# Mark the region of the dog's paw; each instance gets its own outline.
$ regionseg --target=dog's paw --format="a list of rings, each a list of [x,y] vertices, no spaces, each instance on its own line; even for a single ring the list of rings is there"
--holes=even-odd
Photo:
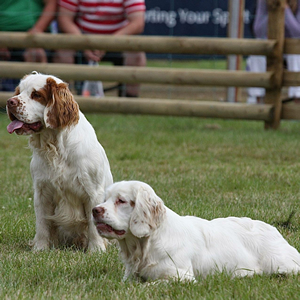
[[[107,248],[108,243],[106,239],[105,239],[102,238],[98,239],[94,241],[90,241],[88,245],[88,251],[93,252],[100,251],[105,252],[106,250],[106,246]]]
[[[49,248],[49,244],[48,241],[42,241],[44,240],[40,241],[32,240],[29,242],[29,246],[33,248],[31,249],[35,252],[46,250],[50,249]]]

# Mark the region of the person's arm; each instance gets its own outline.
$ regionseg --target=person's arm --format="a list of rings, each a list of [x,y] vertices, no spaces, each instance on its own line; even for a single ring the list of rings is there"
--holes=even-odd
[[[45,5],[41,15],[35,24],[29,31],[29,32],[34,33],[38,33],[45,32],[49,25],[51,23],[55,16],[56,10],[57,5],[56,0],[44,0]]]
[[[80,30],[76,24],[74,20],[76,15],[76,12],[69,10],[61,6],[60,5],[58,12],[58,21],[59,27],[64,33],[75,34],[79,35],[82,34]]]
[[[58,16],[58,20],[59,28],[65,33],[79,35],[83,34],[82,33],[80,29],[76,24],[74,20],[77,12],[69,10],[61,6],[59,7]],[[103,56],[104,56],[105,52],[100,50],[85,50],[84,53],[85,55],[88,60],[92,60],[97,62],[100,61]]]
[[[142,33],[144,29],[145,21],[144,12],[135,12],[130,14],[129,14],[127,18],[128,22],[127,25],[122,28],[114,33],[116,35],[133,35]]]
[[[267,38],[268,17],[267,3],[266,0],[257,0],[257,6],[255,15],[255,19],[253,28],[254,32],[256,38]]]
[[[54,19],[56,11],[57,3],[56,5],[56,0],[44,0],[45,5],[40,17],[32,28],[28,30],[28,32],[33,34],[45,32],[52,20]],[[29,48],[25,50],[23,55],[26,62],[38,62],[45,63],[47,62],[47,58],[45,50],[42,48]]]
[[[300,2],[299,4],[300,1],[298,1],[298,7],[296,15],[294,15],[290,7],[287,4],[285,11],[285,27],[290,36],[291,37],[296,38],[300,38]]]

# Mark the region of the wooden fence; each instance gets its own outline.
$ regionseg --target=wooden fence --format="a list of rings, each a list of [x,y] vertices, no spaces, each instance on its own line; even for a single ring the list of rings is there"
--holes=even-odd
[[[14,62],[0,62],[0,77],[13,78],[20,78],[34,70],[40,72],[57,76],[65,80],[90,80],[113,81],[128,83],[148,83],[182,85],[238,87],[249,87],[253,86],[266,88],[266,104],[257,105],[242,103],[231,103],[162,99],[132,99],[112,97],[98,98],[77,96],[76,99],[84,112],[121,113],[187,116],[257,120],[265,121],[265,128],[278,128],[281,119],[300,119],[300,108],[295,104],[288,104],[282,105],[281,92],[282,87],[300,85],[300,72],[291,72],[283,70],[282,58],[284,53],[291,54],[300,54],[300,40],[292,39],[284,39],[284,6],[285,0],[272,0],[278,4],[273,10],[269,11],[269,40],[214,38],[162,37],[83,35],[79,36],[64,34],[35,34],[12,32],[0,32],[0,47],[22,48],[37,47],[48,49],[73,49],[77,50],[92,49],[98,49],[108,51],[144,51],[150,53],[212,54],[219,55],[266,55],[268,64],[267,72],[259,73],[240,71],[203,70],[130,67],[118,67],[102,66],[95,68],[85,65],[72,65]],[[4,106],[11,93],[0,93],[0,105]]]

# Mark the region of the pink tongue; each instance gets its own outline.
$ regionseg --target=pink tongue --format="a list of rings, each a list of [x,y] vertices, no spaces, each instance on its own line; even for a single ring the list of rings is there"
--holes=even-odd
[[[24,124],[23,122],[18,120],[15,120],[11,122],[7,127],[8,132],[11,134],[16,130],[22,127]]]

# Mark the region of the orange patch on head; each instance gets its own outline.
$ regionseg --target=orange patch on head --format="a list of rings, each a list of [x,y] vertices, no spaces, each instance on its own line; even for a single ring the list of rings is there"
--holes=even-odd
[[[15,89],[14,97],[15,96],[20,94],[20,88],[18,85]]]
[[[47,127],[54,128],[62,128],[73,125],[77,124],[79,119],[79,107],[68,87],[66,83],[61,83],[57,84],[53,78],[49,77],[45,88],[47,95],[47,99],[46,114],[45,119]]]
[[[49,100],[48,91],[44,88],[37,91],[35,89],[31,94],[31,99],[32,99],[40,103],[45,106],[46,106]]]

